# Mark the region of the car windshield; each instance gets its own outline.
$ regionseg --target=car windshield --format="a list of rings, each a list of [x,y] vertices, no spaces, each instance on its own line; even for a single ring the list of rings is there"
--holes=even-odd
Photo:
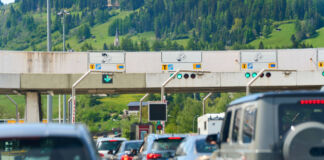
[[[176,150],[179,145],[183,139],[184,138],[176,138],[174,139],[164,138],[162,139],[158,139],[154,141],[153,145],[152,150]]]
[[[200,139],[196,141],[196,149],[198,153],[211,153],[217,149],[217,146],[215,145],[206,143],[206,140],[204,139]]]
[[[119,147],[122,142],[123,141],[110,140],[108,141],[102,141],[99,143],[98,150],[114,150],[116,151]]]
[[[42,138],[36,137],[30,138],[5,138],[7,139],[0,138],[0,159],[3,160],[19,159],[34,160],[59,160],[57,159],[64,160],[85,160],[90,159],[89,153],[87,152],[86,147],[80,140],[76,138],[54,137],[46,137]]]
[[[279,106],[279,130],[280,138],[282,139],[289,130],[290,130],[291,126],[295,126],[304,122],[314,121],[317,122],[324,123],[324,107],[323,105],[315,104],[306,104],[308,105],[302,104],[285,104]]]

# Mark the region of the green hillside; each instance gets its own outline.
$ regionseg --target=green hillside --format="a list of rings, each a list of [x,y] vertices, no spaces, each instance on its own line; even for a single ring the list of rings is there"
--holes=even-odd
[[[305,40],[303,42],[307,43],[305,44],[310,44],[314,46],[315,47],[324,47],[324,27],[322,28],[321,28],[317,30],[316,31],[316,36],[313,37]]]
[[[266,49],[267,48],[276,48],[280,47],[281,48],[283,47],[290,48],[288,47],[292,45],[292,42],[290,40],[291,37],[296,31],[293,23],[288,23],[290,24],[283,24],[277,27],[279,28],[276,29],[280,29],[280,31],[273,29],[271,34],[267,37],[263,37],[263,36],[255,40],[250,43],[253,47],[257,48],[259,47],[259,43],[262,41]]]

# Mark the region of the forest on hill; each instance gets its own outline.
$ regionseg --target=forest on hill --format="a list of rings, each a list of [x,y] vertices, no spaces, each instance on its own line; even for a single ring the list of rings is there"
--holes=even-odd
[[[135,51],[140,50],[218,50],[229,49],[262,48],[265,44],[261,44],[257,47],[248,44],[261,37],[269,38],[274,30],[280,30],[280,25],[293,22],[295,33],[288,38],[292,45],[285,45],[280,47],[292,48],[311,47],[312,44],[302,44],[303,40],[317,36],[317,30],[324,27],[324,1],[318,0],[224,0],[119,0],[120,8],[107,8],[107,0],[52,0],[52,29],[54,46],[61,43],[62,26],[61,19],[57,14],[63,8],[67,10],[72,14],[66,16],[65,20],[67,39],[77,39],[66,47],[78,50],[99,50],[106,49]],[[0,45],[1,49],[24,50],[46,50],[44,43],[46,39],[46,0],[17,0],[14,4],[2,6],[0,17],[1,22],[0,27]],[[108,43],[98,46],[87,40],[95,37],[93,27],[110,22],[99,29],[106,35],[102,39]],[[115,35],[117,29],[122,36],[125,44],[118,47],[111,46],[111,41],[107,40]],[[146,37],[134,40],[138,34],[154,32],[154,44]],[[179,44],[177,40],[185,40],[185,43]],[[124,17],[117,15],[128,12]],[[61,48],[54,48],[55,51]]]

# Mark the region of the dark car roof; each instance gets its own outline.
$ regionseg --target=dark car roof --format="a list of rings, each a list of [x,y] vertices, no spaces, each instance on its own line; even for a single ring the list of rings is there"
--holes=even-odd
[[[233,101],[229,104],[229,107],[235,105],[236,105],[247,102],[256,101],[256,100],[268,97],[283,97],[308,96],[324,96],[324,92],[318,91],[284,91],[282,92],[272,92],[258,93],[247,96],[237,99]]]
[[[88,133],[83,125],[76,125],[56,124],[1,124],[0,127],[1,132],[0,133],[0,138],[21,137],[40,137],[55,136],[76,137],[81,137],[82,135]]]

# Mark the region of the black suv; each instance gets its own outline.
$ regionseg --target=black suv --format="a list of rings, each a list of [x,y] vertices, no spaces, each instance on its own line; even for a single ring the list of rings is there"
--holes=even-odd
[[[217,141],[220,149],[214,152],[211,159],[237,159],[260,160],[268,159],[285,160],[294,160],[301,159],[305,160],[316,159],[324,159],[324,92],[310,91],[274,92],[256,94],[238,99],[232,102],[228,107],[220,136]]]

